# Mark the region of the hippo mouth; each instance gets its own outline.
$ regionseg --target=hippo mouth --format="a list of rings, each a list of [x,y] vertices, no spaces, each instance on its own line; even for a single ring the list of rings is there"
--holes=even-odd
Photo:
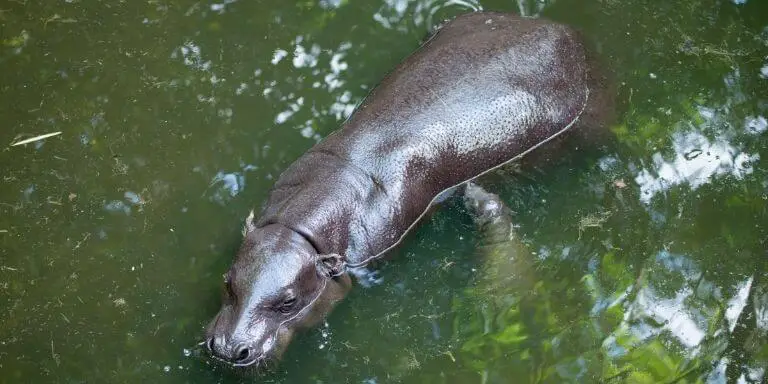
[[[229,360],[219,356],[214,350],[213,339],[209,339],[208,341],[204,342],[209,354],[216,360],[229,366],[236,367],[250,367],[254,365],[258,366],[260,362],[266,361],[265,354],[263,353],[253,353],[254,348],[243,346],[235,354],[231,360]]]
[[[270,370],[271,365],[268,357],[263,353],[255,354],[257,353],[247,352],[253,350],[253,348],[243,348],[232,360],[219,356],[219,354],[215,352],[212,339],[202,341],[197,345],[206,351],[208,356],[214,360],[217,364],[230,368],[245,369],[251,370],[256,373],[265,373]]]

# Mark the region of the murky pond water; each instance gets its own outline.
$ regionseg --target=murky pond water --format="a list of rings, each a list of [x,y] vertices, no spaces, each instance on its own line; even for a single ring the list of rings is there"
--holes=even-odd
[[[0,165],[0,382],[233,382],[253,380],[210,362],[197,346],[205,324],[219,308],[221,278],[239,244],[239,228],[250,207],[259,207],[280,171],[323,136],[335,129],[389,69],[416,48],[430,29],[444,19],[473,9],[504,10],[547,17],[580,28],[615,72],[619,112],[613,131],[617,139],[605,149],[565,154],[552,166],[496,177],[488,182],[516,213],[518,243],[500,249],[484,246],[459,202],[451,202],[411,236],[397,257],[379,266],[383,282],[371,288],[358,287],[321,328],[308,332],[295,342],[276,371],[261,380],[286,383],[487,382],[765,382],[768,355],[768,3],[760,0],[702,1],[601,0],[515,1],[438,0],[361,2],[341,0],[298,1],[51,1],[7,0],[0,5]],[[61,135],[13,148],[11,143],[51,131]],[[515,265],[504,265],[498,258],[511,250],[517,252]]]

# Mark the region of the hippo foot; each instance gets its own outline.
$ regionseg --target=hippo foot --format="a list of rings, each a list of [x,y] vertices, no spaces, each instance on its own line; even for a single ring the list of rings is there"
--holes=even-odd
[[[463,195],[465,207],[474,217],[477,224],[481,226],[489,224],[501,219],[505,219],[513,214],[506,206],[498,195],[487,191],[476,183],[472,182],[467,182],[464,186]]]

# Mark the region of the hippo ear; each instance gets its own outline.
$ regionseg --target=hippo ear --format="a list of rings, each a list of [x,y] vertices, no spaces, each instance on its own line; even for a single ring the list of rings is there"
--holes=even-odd
[[[242,232],[243,236],[245,236],[256,228],[255,225],[254,220],[255,216],[253,210],[251,210],[247,218],[246,218],[244,226]]]
[[[345,257],[335,253],[331,254],[318,255],[318,264],[317,262],[318,269],[322,274],[334,278],[340,276],[346,272],[346,261]]]

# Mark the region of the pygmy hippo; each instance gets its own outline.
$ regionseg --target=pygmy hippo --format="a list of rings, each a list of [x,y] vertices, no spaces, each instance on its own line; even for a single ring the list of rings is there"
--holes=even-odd
[[[447,192],[526,154],[569,131],[599,126],[607,94],[599,84],[602,74],[593,65],[578,34],[568,27],[541,19],[527,19],[504,13],[480,12],[460,16],[445,25],[384,78],[343,125],[295,161],[279,177],[257,219],[252,213],[246,220],[242,245],[226,276],[223,306],[208,327],[206,345],[215,357],[236,366],[258,367],[282,355],[296,331],[317,324],[351,288],[350,272],[380,258],[399,243],[437,201]]]

